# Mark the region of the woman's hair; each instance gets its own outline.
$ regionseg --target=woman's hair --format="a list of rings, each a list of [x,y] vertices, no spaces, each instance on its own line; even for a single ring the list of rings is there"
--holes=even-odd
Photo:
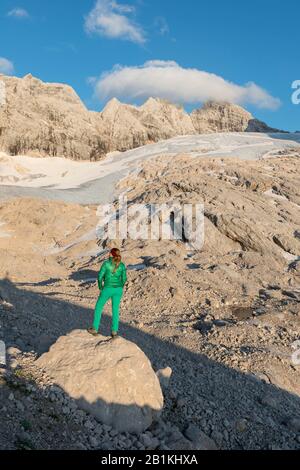
[[[114,264],[115,262],[115,267],[113,272],[116,272],[121,262],[121,254],[119,249],[115,248],[113,248],[110,252],[110,253],[113,258]]]

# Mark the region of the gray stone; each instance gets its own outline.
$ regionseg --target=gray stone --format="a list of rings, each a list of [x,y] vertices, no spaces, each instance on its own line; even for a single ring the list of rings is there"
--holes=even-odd
[[[163,407],[163,397],[158,378],[154,372],[150,362],[143,352],[134,344],[122,338],[112,341],[108,338],[99,336],[93,337],[85,331],[76,330],[68,335],[60,338],[51,348],[49,352],[41,356],[36,362],[37,366],[43,368],[68,395],[76,401],[78,406],[88,412],[102,423],[109,425],[120,432],[140,433],[146,430],[160,414]]]
[[[166,367],[166,368],[158,370],[156,374],[159,380],[160,384],[163,389],[167,389],[169,386],[170,381],[172,373],[172,369],[170,367]]]
[[[214,441],[200,430],[196,425],[190,424],[184,432],[185,437],[187,437],[194,445],[194,449],[197,450],[214,450],[218,449]]]
[[[290,418],[292,419],[288,420],[288,427],[293,430],[293,431],[297,433],[300,432],[300,418]]]

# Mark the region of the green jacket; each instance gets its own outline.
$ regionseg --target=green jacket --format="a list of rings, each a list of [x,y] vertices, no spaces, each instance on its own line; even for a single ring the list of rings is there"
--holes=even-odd
[[[113,261],[113,258],[109,258],[109,260],[106,260],[102,265],[98,275],[98,286],[100,290],[104,287],[121,287],[123,288],[127,280],[126,268],[122,261],[114,273],[115,265]]]

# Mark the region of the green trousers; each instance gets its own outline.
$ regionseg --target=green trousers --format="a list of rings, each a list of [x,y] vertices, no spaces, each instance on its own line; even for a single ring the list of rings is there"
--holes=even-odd
[[[98,299],[95,309],[93,328],[98,331],[100,326],[102,314],[104,306],[109,299],[112,299],[112,332],[117,333],[119,328],[119,308],[121,300],[123,293],[123,287],[104,287]]]

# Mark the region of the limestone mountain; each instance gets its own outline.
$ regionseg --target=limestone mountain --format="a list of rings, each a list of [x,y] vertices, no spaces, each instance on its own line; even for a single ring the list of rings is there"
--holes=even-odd
[[[97,113],[88,111],[72,88],[63,84],[46,84],[28,74],[22,79],[0,75],[0,81],[4,82],[6,98],[0,109],[0,149],[12,155],[25,154],[36,156],[62,156],[73,159],[88,159],[92,157],[92,152],[101,147],[101,130],[97,123]]]
[[[150,98],[141,106],[123,104],[116,99],[112,99],[101,112],[89,111],[72,88],[66,84],[45,83],[31,75],[19,78],[0,75],[0,79],[2,99],[0,101],[0,150],[12,155],[57,156],[78,160],[99,160],[111,151],[123,151],[176,136],[220,132],[277,132],[254,118],[251,114],[239,106],[226,103],[210,102],[189,114],[182,108],[161,99]]]
[[[233,104],[225,103],[207,102],[202,108],[195,110],[191,113],[191,118],[195,131],[200,134],[204,133],[221,132],[260,132],[265,133],[272,132],[270,133],[278,132],[278,129],[271,128],[265,123],[254,118],[251,113],[250,113],[241,107]]]

